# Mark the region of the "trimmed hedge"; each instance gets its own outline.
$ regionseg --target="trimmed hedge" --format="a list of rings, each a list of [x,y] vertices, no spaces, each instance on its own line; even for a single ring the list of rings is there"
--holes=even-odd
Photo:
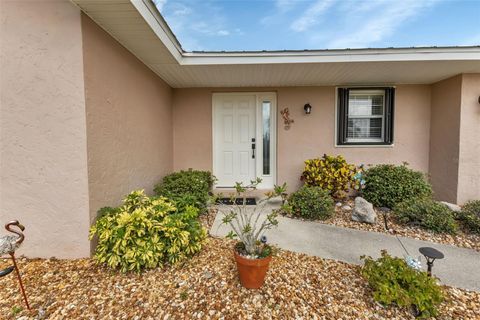
[[[470,201],[464,205],[461,211],[458,216],[459,220],[461,220],[466,228],[470,231],[474,233],[480,234],[480,200],[473,200],[475,201]]]
[[[155,195],[166,197],[174,201],[179,210],[183,209],[189,205],[196,207],[202,213],[206,211],[209,195],[215,180],[214,176],[208,171],[201,171],[189,169],[188,171],[183,171],[175,172],[164,177],[161,183],[157,184],[154,189]]]
[[[334,213],[334,205],[333,200],[328,191],[324,190],[319,187],[312,187],[304,185],[297,191],[291,194],[286,205],[286,211],[294,216],[295,216],[307,219],[317,219],[324,220],[330,218]]]
[[[396,205],[402,202],[417,198],[427,198],[432,196],[432,189],[430,184],[426,179],[425,175],[421,172],[415,171],[404,165],[397,166],[388,164],[383,164],[369,168],[365,173],[365,187],[363,193],[364,198],[375,206],[392,208]]]
[[[401,223],[416,225],[429,230],[440,233],[448,233],[452,234],[456,233],[457,228],[457,224],[454,217],[454,212],[445,205],[430,199],[410,199],[401,203],[394,208],[394,214],[398,221]]]

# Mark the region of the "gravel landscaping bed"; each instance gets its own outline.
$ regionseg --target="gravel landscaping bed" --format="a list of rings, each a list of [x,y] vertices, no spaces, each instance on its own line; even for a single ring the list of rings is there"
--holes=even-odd
[[[317,222],[343,227],[367,231],[379,232],[391,234],[395,231],[397,235],[422,240],[429,241],[477,250],[480,251],[480,235],[466,233],[461,230],[455,235],[435,233],[426,230],[419,227],[405,225],[396,223],[394,218],[391,216],[387,219],[390,231],[385,229],[383,213],[375,208],[377,215],[377,222],[373,224],[362,223],[353,221],[351,219],[352,210],[346,210],[341,207],[347,204],[350,208],[354,208],[354,200],[343,201],[342,206],[335,206],[335,216],[324,221],[319,221]]]
[[[266,319],[270,318],[339,319],[414,319],[408,309],[384,308],[374,302],[366,283],[359,275],[359,267],[336,261],[284,251],[280,251],[273,260],[265,285],[260,290],[247,290],[240,286],[232,254],[233,242],[225,239],[209,238],[206,246],[199,254],[181,266],[160,268],[140,274],[121,274],[99,266],[89,259],[71,260],[32,260],[20,259],[19,264],[25,281],[27,294],[36,313],[46,319]],[[480,293],[445,287],[447,299],[440,307],[441,319],[480,319]],[[0,314],[7,319],[29,316],[25,309],[13,317],[12,307],[24,307],[14,277],[11,275],[0,279]],[[0,267],[5,267],[8,262],[0,260]],[[34,319],[39,316],[30,315]]]

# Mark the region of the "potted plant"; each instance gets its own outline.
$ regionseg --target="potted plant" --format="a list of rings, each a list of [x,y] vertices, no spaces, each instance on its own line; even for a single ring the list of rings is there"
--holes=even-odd
[[[269,200],[275,197],[280,196],[286,191],[286,184],[279,186],[275,186],[274,191],[265,194],[265,197],[259,200],[255,206],[247,205],[247,197],[250,191],[255,190],[258,185],[262,180],[258,178],[245,187],[242,183],[236,183],[235,188],[235,193],[231,198],[232,205],[220,205],[219,210],[223,215],[222,222],[230,226],[232,229],[227,236],[232,239],[237,237],[239,241],[235,246],[233,251],[236,262],[241,284],[246,288],[253,289],[260,288],[263,284],[272,256],[272,247],[267,244],[267,240],[264,232],[278,225],[277,211],[273,210],[269,213],[265,212],[265,208]]]

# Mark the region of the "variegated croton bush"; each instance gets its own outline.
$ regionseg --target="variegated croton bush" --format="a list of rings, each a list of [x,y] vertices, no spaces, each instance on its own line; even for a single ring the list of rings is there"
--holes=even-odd
[[[185,260],[200,251],[206,238],[207,232],[198,219],[199,213],[205,211],[208,197],[214,178],[209,172],[189,170],[174,173],[165,177],[162,183],[156,186],[157,196],[147,196],[143,190],[134,191],[125,197],[121,206],[113,208],[107,207],[100,209],[95,223],[90,229],[90,239],[96,239],[98,243],[95,252],[95,258],[98,262],[123,272],[134,271],[138,272],[147,268],[153,268],[167,263],[174,264]],[[163,195],[176,195],[170,197]]]

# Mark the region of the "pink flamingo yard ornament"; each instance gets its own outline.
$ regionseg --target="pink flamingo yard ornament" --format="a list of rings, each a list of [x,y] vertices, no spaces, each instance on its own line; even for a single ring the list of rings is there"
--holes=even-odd
[[[26,305],[29,311],[30,308],[24,288],[20,273],[16,262],[15,255],[15,251],[21,244],[24,240],[24,236],[23,232],[26,228],[16,220],[10,222],[5,225],[5,229],[11,233],[16,235],[7,235],[0,238],[0,256],[7,254],[9,254],[13,262],[13,266],[11,266],[3,270],[0,270],[0,277],[6,276],[14,270],[16,271],[17,276],[22,294]],[[12,229],[13,226],[19,229],[19,230]]]

